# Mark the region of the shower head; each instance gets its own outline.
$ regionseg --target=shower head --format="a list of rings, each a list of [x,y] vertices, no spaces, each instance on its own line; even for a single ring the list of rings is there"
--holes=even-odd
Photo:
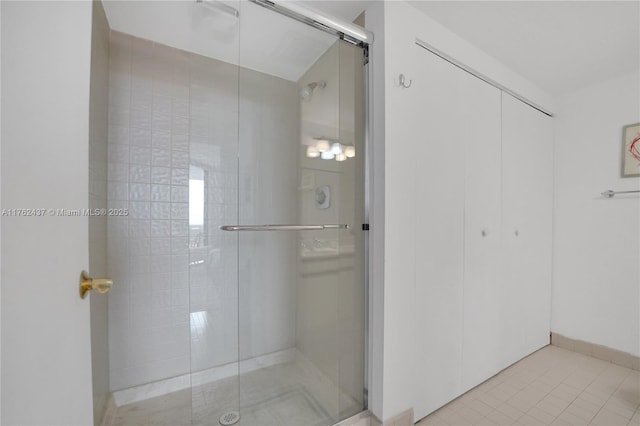
[[[310,101],[313,95],[313,92],[316,87],[323,89],[325,88],[327,83],[323,80],[318,80],[320,81],[310,83],[303,87],[300,91],[300,96],[303,101]]]

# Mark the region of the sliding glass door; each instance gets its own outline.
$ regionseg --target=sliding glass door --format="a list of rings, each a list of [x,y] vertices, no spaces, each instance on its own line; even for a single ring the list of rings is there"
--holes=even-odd
[[[190,305],[192,381],[192,424],[288,425],[331,425],[364,409],[364,357],[365,301],[363,226],[364,219],[364,50],[340,38],[251,2],[230,3],[238,12],[218,6],[206,10],[212,22],[226,23],[226,32],[229,61],[192,58],[191,101],[189,192]]]

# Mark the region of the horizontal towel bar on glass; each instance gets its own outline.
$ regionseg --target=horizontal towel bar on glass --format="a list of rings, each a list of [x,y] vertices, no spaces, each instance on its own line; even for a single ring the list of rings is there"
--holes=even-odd
[[[607,190],[607,191],[602,192],[601,195],[608,198],[611,198],[618,194],[638,193],[640,193],[640,190],[620,191]]]
[[[349,229],[349,225],[345,224],[322,224],[320,225],[230,225],[220,226],[220,229],[224,231],[297,231],[318,230],[341,229]]]

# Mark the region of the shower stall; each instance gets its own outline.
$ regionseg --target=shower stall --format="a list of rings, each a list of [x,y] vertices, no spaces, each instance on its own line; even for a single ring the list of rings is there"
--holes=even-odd
[[[124,213],[107,217],[107,272],[115,282],[109,297],[109,379],[114,405],[105,418],[106,425],[153,424],[332,425],[366,409],[366,203],[366,66],[370,35],[358,26],[329,19],[295,5],[260,1],[177,1],[103,2],[110,27],[107,204],[111,211]]]

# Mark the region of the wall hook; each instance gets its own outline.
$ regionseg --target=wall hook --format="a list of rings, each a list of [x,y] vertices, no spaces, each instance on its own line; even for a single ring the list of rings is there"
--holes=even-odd
[[[405,76],[404,74],[400,74],[399,77],[399,85],[402,87],[407,88],[411,87],[412,83],[412,79],[411,81],[410,79],[408,84],[405,84]]]

